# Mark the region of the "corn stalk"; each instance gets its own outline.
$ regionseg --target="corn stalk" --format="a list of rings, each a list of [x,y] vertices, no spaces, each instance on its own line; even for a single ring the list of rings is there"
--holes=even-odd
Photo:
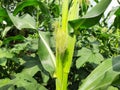
[[[77,19],[78,17],[79,7],[79,3],[78,1],[80,0],[73,0],[71,5],[72,5],[68,11],[69,1],[70,0],[63,0],[62,3],[62,23],[60,27],[60,23],[57,29],[56,30],[56,67],[57,65],[56,70],[56,90],[67,90],[67,86],[68,76],[70,69],[72,61],[72,60],[74,49],[76,39],[76,35],[72,35],[72,37],[69,32],[72,28],[69,27],[68,29],[68,21],[70,20]]]

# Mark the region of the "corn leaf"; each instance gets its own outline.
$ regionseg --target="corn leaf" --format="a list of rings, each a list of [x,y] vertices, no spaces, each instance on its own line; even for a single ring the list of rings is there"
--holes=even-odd
[[[35,0],[24,0],[26,1],[22,1],[22,2],[18,4],[13,13],[15,15],[16,15],[26,7],[30,6],[34,6],[36,8],[39,6],[42,12],[48,14],[49,11],[48,10],[47,6],[43,3],[41,1]]]
[[[85,14],[87,15],[84,15],[84,16],[80,18],[75,20],[69,21],[69,24],[76,30],[79,28],[87,28],[92,26],[98,23],[102,15],[108,6],[110,4],[111,0],[101,0],[98,4],[89,11]]]
[[[103,57],[99,52],[95,52],[86,48],[82,48],[82,49],[78,51],[78,55],[79,57],[76,62],[76,67],[79,68],[84,64],[87,62],[91,62],[96,64],[100,64],[101,61],[105,59]]]
[[[16,27],[17,28],[20,30],[24,28],[29,28],[36,29],[36,25],[34,24],[36,24],[34,18],[28,14],[26,14],[20,17],[16,16],[13,16],[9,11],[8,14],[11,20]]]
[[[48,42],[50,37],[49,38],[49,34],[44,32],[39,31],[39,35],[40,39],[38,45],[39,45],[38,48],[38,54],[42,64],[45,70],[47,71],[52,75],[53,75],[55,70],[56,64],[55,57],[50,47]]]
[[[23,73],[19,73],[15,75],[15,78],[11,80],[6,78],[7,79],[4,79],[0,80],[0,90],[31,90],[31,88],[34,90],[48,90],[42,85],[38,84],[34,78],[28,74]]]
[[[102,63],[93,71],[92,72],[83,82],[83,83],[79,88],[79,90],[107,90],[108,86],[112,84],[112,83],[117,77],[118,76],[120,75],[120,56],[106,60]]]
[[[0,7],[0,26],[1,28],[1,24],[4,20],[5,21],[7,25],[11,25],[12,23],[9,17],[5,8]]]

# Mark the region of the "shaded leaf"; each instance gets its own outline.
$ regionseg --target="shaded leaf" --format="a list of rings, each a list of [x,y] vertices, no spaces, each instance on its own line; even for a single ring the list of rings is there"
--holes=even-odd
[[[119,7],[114,14],[116,15],[116,17],[113,24],[116,28],[120,28],[120,22],[119,24],[120,18],[120,7]]]
[[[24,68],[22,72],[29,74],[29,75],[34,76],[39,70],[40,72],[40,63],[38,57],[27,56],[23,56],[24,57],[20,58],[20,61],[23,66],[24,66]]]
[[[120,7],[117,7],[117,9],[114,14],[117,16],[120,16]]]
[[[37,0],[26,0],[21,2],[20,2],[15,9],[13,13],[14,15],[18,15],[16,14],[20,11],[22,11],[22,9],[28,6],[35,6],[35,7],[39,5],[37,4],[39,4]]]
[[[96,64],[100,64],[100,62],[104,59],[102,55],[98,52],[94,52],[86,48],[81,48],[83,49],[79,50],[77,56],[81,56],[77,59],[76,63],[76,67],[79,68],[84,64],[87,62],[91,62]]]
[[[6,27],[5,28],[4,30],[1,34],[3,39],[5,37],[7,33],[11,28],[10,26]]]
[[[1,7],[0,8],[0,23],[4,22],[3,21],[7,22],[8,25],[11,25],[12,23],[10,19],[6,10],[7,9],[5,9]]]
[[[3,44],[8,44],[12,41],[23,41],[24,39],[25,38],[21,35],[15,35],[17,36],[13,36],[6,38],[3,40]]]
[[[5,9],[1,7],[0,8],[0,17],[7,17],[7,13]]]
[[[46,14],[48,14],[49,11],[48,10],[47,6],[43,3],[41,1],[35,0],[26,0],[18,4],[13,13],[14,15],[18,15],[16,14],[24,9],[23,8],[30,6],[33,6],[37,8],[39,6],[42,12]]]
[[[42,71],[41,72],[42,79],[40,79],[44,81],[42,82],[46,83],[49,79],[49,75],[46,73],[44,71],[39,60],[39,57],[37,56],[32,57],[34,56],[25,56],[27,55],[23,56],[24,57],[20,58],[20,60],[19,60],[22,66],[24,66],[24,68],[21,73],[25,73],[28,74],[33,77],[38,71]]]
[[[0,8],[0,22],[2,22],[4,20],[6,20],[4,19],[8,17],[8,15],[5,9],[1,7]]]

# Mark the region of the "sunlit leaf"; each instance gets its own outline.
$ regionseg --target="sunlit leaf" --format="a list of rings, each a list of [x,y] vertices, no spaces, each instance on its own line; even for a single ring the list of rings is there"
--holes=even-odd
[[[6,78],[7,79],[0,79],[0,87],[1,87],[7,84],[8,82],[9,84],[10,79]]]
[[[36,29],[36,23],[33,17],[28,14],[26,14],[20,17],[17,16],[13,16],[12,14],[8,12],[8,14],[11,20],[16,27],[20,30],[24,28],[27,28]]]
[[[86,13],[87,14],[82,17],[78,19],[71,21],[69,21],[70,25],[76,30],[79,28],[87,28],[92,26],[99,22],[100,19],[102,15],[108,6],[110,4],[111,0],[101,0],[98,4],[89,11]]]
[[[1,84],[2,82],[2,86],[0,83],[0,88],[2,90],[15,90],[15,89],[19,90],[23,89],[22,90],[26,89],[24,90],[30,90],[34,88],[34,90],[47,90],[45,87],[37,83],[37,81],[28,74],[22,73],[18,74],[16,74],[14,79],[10,80],[9,79],[1,80],[0,82]]]
[[[2,37],[5,37],[7,33],[11,28],[10,26],[6,27],[5,27],[4,31],[1,33]]]
[[[8,50],[4,49],[6,48],[1,48],[3,49],[0,49],[0,64],[1,66],[5,66],[7,62],[7,58],[13,58],[14,54],[13,54]]]
[[[110,86],[109,86],[107,90],[118,90],[116,87]]]
[[[38,50],[38,54],[42,64],[46,71],[48,71],[52,76],[55,70],[56,65],[55,61],[55,57],[49,45],[48,40],[50,38],[48,34],[43,32],[39,31],[40,41],[39,39],[39,44],[38,48],[39,46]]]
[[[108,86],[112,84],[112,83],[116,78],[119,74],[120,76],[120,56],[106,60],[102,63],[94,70],[92,72],[83,82],[83,83],[79,88],[79,90],[107,90]]]
[[[0,58],[12,58],[13,56],[12,52],[11,54],[10,51],[3,48],[1,49],[0,50]]]
[[[15,47],[11,49],[11,52],[18,54],[22,51],[25,50],[26,46],[27,48],[28,43],[20,43],[22,44],[17,44],[13,46]]]

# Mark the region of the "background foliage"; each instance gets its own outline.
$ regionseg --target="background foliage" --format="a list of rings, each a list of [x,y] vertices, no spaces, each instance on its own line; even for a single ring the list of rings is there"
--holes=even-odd
[[[0,3],[0,90],[30,90],[34,88],[34,90],[55,90],[55,78],[52,77],[55,67],[54,62],[54,58],[55,50],[54,33],[54,29],[53,25],[54,21],[61,17],[61,4],[56,0],[43,0],[39,1],[35,0],[1,0]],[[120,7],[115,7],[108,13],[106,18],[103,14],[101,19],[102,21],[91,27],[83,28],[77,28],[80,29],[76,32],[77,36],[77,41],[75,45],[74,55],[71,68],[68,79],[68,90],[83,90],[84,86],[85,84],[86,88],[84,90],[89,90],[86,83],[82,84],[85,82],[90,82],[89,77],[92,78],[94,74],[96,83],[92,82],[91,83],[92,90],[120,90],[120,76],[119,78],[120,72],[120,56],[118,56],[120,53],[120,26],[119,22],[120,16]],[[79,14],[80,16],[84,16],[88,10],[88,9],[92,8],[91,3],[86,0],[81,0],[80,5],[81,3]],[[109,27],[108,21],[112,14],[116,16],[113,23]],[[94,2],[98,3],[98,0],[94,0]],[[44,38],[44,40],[40,40],[39,38]],[[49,49],[47,53],[45,48]],[[42,61],[43,58],[47,61]],[[50,46],[51,50],[47,47]],[[112,63],[109,61],[113,61]],[[96,69],[94,68],[99,67]],[[104,80],[101,82],[99,81]],[[49,71],[46,70],[49,69]],[[96,86],[99,85],[99,87]],[[93,23],[95,22],[90,22]]]

